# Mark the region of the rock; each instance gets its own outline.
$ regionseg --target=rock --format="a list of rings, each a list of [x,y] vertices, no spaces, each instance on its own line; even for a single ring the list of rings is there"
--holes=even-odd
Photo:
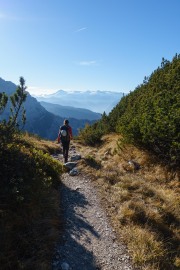
[[[79,174],[79,171],[75,168],[73,168],[69,173],[69,175],[74,176]]]
[[[71,170],[77,165],[77,162],[68,162],[63,165],[68,169]]]
[[[71,161],[81,160],[79,159],[81,159],[81,155],[77,154],[78,155],[74,155],[71,157]]]
[[[139,164],[136,162],[132,160],[129,160],[128,163],[132,168],[132,169],[137,170],[141,169],[140,168],[140,164]]]
[[[81,189],[81,187],[76,187],[75,190],[77,191]]]
[[[64,270],[69,270],[70,268],[68,263],[64,262],[61,264],[61,269]]]

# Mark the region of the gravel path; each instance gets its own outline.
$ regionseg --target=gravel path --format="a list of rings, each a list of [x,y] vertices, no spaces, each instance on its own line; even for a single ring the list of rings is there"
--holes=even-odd
[[[61,195],[63,207],[63,215],[65,226],[63,235],[56,247],[55,254],[52,265],[52,270],[93,270],[97,269],[106,270],[115,269],[122,270],[132,270],[132,269],[127,252],[122,244],[117,241],[115,234],[109,223],[105,212],[102,208],[95,188],[89,179],[80,174],[77,176],[71,176],[67,173],[62,176],[62,182]]]

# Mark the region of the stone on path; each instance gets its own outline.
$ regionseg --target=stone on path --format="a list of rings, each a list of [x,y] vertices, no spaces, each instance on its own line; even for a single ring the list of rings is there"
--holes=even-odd
[[[64,262],[61,264],[61,269],[64,270],[69,270],[70,268],[68,263]]]
[[[73,168],[69,173],[69,175],[74,176],[79,174],[79,172],[77,168]]]
[[[76,167],[77,163],[78,162],[68,162],[63,165],[68,169],[71,170],[75,167]]]
[[[72,156],[71,157],[71,161],[76,161],[81,159],[81,155],[77,154]]]

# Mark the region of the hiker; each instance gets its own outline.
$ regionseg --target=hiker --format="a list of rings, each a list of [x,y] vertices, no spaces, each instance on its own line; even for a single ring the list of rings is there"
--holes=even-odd
[[[64,125],[60,127],[58,135],[58,142],[62,144],[63,150],[64,163],[67,163],[68,159],[68,153],[69,149],[70,141],[71,140],[73,136],[72,135],[72,129],[69,125],[69,122],[66,118],[64,121]]]

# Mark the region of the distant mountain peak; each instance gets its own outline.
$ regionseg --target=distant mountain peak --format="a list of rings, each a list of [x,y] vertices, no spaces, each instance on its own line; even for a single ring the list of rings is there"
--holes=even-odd
[[[59,90],[53,94],[48,94],[44,96],[36,96],[37,100],[40,101],[44,101],[49,103],[61,105],[66,106],[72,106],[72,107],[88,109],[94,112],[101,113],[105,112],[108,113],[112,110],[115,105],[119,102],[123,95],[123,93],[121,92],[106,91],[100,90],[93,91],[89,90],[83,91],[71,91]]]

